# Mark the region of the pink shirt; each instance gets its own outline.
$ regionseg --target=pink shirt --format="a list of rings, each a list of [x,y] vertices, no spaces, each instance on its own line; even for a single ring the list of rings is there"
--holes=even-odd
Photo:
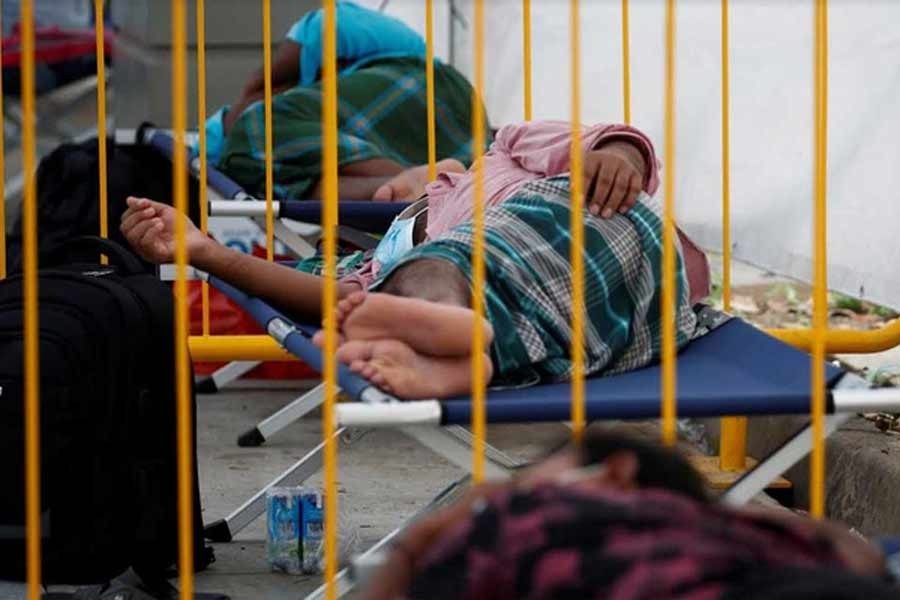
[[[563,121],[535,121],[507,125],[499,131],[490,149],[484,156],[484,183],[486,208],[500,204],[529,182],[568,173],[570,152],[570,123]],[[465,173],[440,173],[436,181],[429,184],[426,189],[429,198],[428,219],[426,234],[429,239],[434,239],[472,218],[474,175],[471,169]],[[619,139],[629,140],[641,150],[650,169],[649,177],[644,183],[644,190],[652,196],[659,186],[658,163],[653,145],[647,136],[635,128],[623,125],[599,124],[582,128],[582,148],[586,152],[604,143]],[[679,230],[691,293],[691,302],[695,303],[709,294],[709,267],[706,257],[692,241]],[[372,263],[344,279],[368,288],[378,275],[378,264]]]

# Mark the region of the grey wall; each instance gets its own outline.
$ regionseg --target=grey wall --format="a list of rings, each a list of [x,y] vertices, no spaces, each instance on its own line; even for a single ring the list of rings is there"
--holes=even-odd
[[[135,127],[145,120],[162,127],[171,127],[171,3],[167,0],[112,0],[110,15],[121,31],[117,40],[113,79],[115,94],[112,110],[118,128]],[[260,0],[206,0],[207,108],[208,115],[225,103],[234,101],[248,75],[262,65],[262,13]],[[291,25],[305,13],[320,6],[319,0],[272,0],[272,37],[275,42],[281,40]],[[188,90],[189,126],[195,129],[197,121],[195,19],[194,1],[187,0],[189,44],[188,61]]]

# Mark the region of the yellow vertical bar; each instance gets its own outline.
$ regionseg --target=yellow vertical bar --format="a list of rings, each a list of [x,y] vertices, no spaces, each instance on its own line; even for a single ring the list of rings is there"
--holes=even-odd
[[[630,36],[629,13],[629,0],[621,0],[622,36],[622,56],[623,78],[623,92],[624,124],[631,124],[631,81],[630,58]]]
[[[584,268],[583,257],[584,235],[583,222],[584,216],[582,148],[581,149],[580,26],[579,0],[570,0],[570,66],[571,92],[570,193],[571,197],[570,222],[571,235],[570,252],[570,259],[572,271],[572,328],[571,351],[572,366],[571,387],[571,418],[574,439],[580,439],[586,425],[584,387],[584,310]]]
[[[426,0],[426,82],[427,104],[427,127],[428,159],[428,180],[433,181],[437,178],[436,163],[435,101],[434,59],[433,6],[433,0]]]
[[[100,237],[108,238],[107,160],[106,93],[104,15],[104,0],[94,0],[95,14],[95,37],[97,72],[97,116],[99,199],[99,227]],[[104,254],[101,258],[102,263],[106,264],[107,258]]]
[[[41,592],[40,455],[40,390],[38,280],[37,219],[35,171],[35,52],[33,6],[33,0],[22,0],[20,17],[22,41],[21,78],[22,126],[22,158],[25,183],[22,209],[23,229],[24,362],[25,380],[24,398],[25,432],[25,484],[27,587],[29,600],[39,600]]]
[[[193,599],[193,585],[194,559],[192,538],[193,524],[191,447],[193,431],[187,345],[188,334],[186,269],[187,265],[186,230],[186,218],[175,219],[175,257],[176,269],[175,292],[175,329],[174,336],[176,369],[175,392],[177,420],[179,557],[179,575],[180,597],[185,600]],[[173,188],[174,208],[179,215],[187,215],[187,161],[185,141],[185,133],[187,122],[187,71],[186,0],[172,0],[172,106],[174,142],[173,161]]]
[[[728,0],[721,0],[721,103],[722,169],[722,193],[723,303],[724,310],[729,312],[731,305],[731,247],[730,214],[730,104],[729,13]],[[743,417],[726,417],[721,420],[721,437],[719,458],[720,468],[726,471],[741,471],[746,467],[747,418]]]
[[[676,282],[675,275],[676,258],[674,240],[675,169],[675,0],[666,0],[665,9],[665,114],[664,191],[663,256],[662,304],[662,426],[663,442],[671,446],[677,441],[676,416],[675,307]]]
[[[729,13],[728,0],[721,0],[721,95],[722,179],[722,215],[723,289],[723,307],[726,312],[731,310],[731,257],[730,204],[730,100]]]
[[[325,560],[326,600],[334,600],[336,596],[335,576],[337,569],[337,450],[334,438],[334,407],[337,393],[336,382],[337,369],[335,359],[337,344],[337,327],[335,317],[335,306],[337,299],[336,266],[336,252],[338,216],[337,89],[336,16],[335,0],[324,0],[323,83],[324,98],[322,120],[324,140],[323,149],[323,229],[325,277],[323,291],[324,328],[325,332],[324,359],[324,374],[325,395],[322,413],[322,424],[324,445],[325,529]]]
[[[827,174],[828,35],[827,16],[827,0],[815,0],[814,20],[815,74],[815,109],[814,169],[815,181],[814,206],[814,275],[813,308],[812,395],[811,415],[813,426],[813,439],[810,480],[811,514],[820,520],[825,515],[825,451],[824,442],[825,382],[825,340],[827,324]]]
[[[208,231],[208,212],[207,183],[208,163],[207,159],[206,114],[206,67],[205,44],[205,0],[196,0],[196,34],[197,56],[197,74],[199,153],[199,182],[200,228],[205,235]],[[210,332],[209,291],[209,284],[204,280],[201,284],[202,334],[207,337]]]
[[[734,472],[743,471],[746,467],[747,423],[747,418],[740,416],[723,417],[720,421],[721,433],[720,437],[719,466],[721,470]]]
[[[265,178],[267,259],[271,261],[274,259],[274,224],[273,201],[273,161],[272,146],[273,142],[272,119],[272,77],[271,0],[263,0],[262,4],[263,16],[264,74],[265,155]]]
[[[472,420],[471,425],[474,439],[472,472],[473,480],[477,483],[483,481],[486,426],[485,392],[486,388],[484,361],[484,332],[480,324],[484,316],[484,290],[485,274],[484,251],[484,181],[483,152],[485,140],[485,128],[482,98],[484,86],[484,0],[474,0],[474,90],[472,98],[473,130],[474,191],[473,206],[473,279],[472,306],[476,316],[472,339]]]
[[[523,20],[522,24],[523,30],[523,76],[524,94],[524,121],[531,121],[533,112],[532,59],[532,36],[531,13],[531,0],[522,0]]]
[[[0,280],[5,279],[6,275],[6,222],[5,199],[5,154],[4,135],[0,134]],[[0,78],[0,123],[3,123],[5,118],[4,114],[3,97],[2,78]],[[0,60],[2,60],[2,49],[0,49]]]

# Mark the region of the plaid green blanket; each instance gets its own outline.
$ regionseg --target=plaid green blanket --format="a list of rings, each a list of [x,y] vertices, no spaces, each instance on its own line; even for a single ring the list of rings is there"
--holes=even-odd
[[[531,183],[502,204],[487,209],[485,214],[486,238],[486,312],[496,334],[491,353],[495,369],[495,384],[524,384],[538,380],[563,381],[571,375],[572,366],[570,358],[572,283],[569,255],[570,234],[569,183],[566,176]],[[646,197],[625,215],[606,220],[585,213],[585,285],[586,327],[585,332],[586,374],[610,374],[639,368],[659,359],[661,329],[662,209],[658,202]],[[465,223],[437,239],[416,247],[395,267],[419,259],[443,259],[451,262],[469,277],[471,273],[472,223]],[[680,348],[692,338],[697,321],[690,305],[686,277],[679,247],[677,274],[677,343]]]
[[[407,167],[427,163],[427,121],[425,67],[422,59],[410,57],[378,60],[338,79],[339,166],[376,158],[390,159]],[[273,167],[276,197],[300,199],[305,197],[320,179],[323,141],[321,124],[322,96],[320,83],[293,88],[273,97]],[[466,164],[471,163],[471,85],[451,66],[435,62],[436,145],[438,158],[455,158]],[[260,102],[247,109],[238,119],[228,135],[218,167],[250,193],[262,196],[265,190],[265,137],[264,105]]]

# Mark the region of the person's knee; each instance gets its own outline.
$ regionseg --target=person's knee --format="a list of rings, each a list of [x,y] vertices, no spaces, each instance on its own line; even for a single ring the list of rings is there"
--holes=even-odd
[[[471,299],[471,295],[468,281],[462,272],[453,264],[444,260],[424,259],[408,263],[395,270],[384,283],[380,291],[387,294],[420,299],[438,303],[469,307]]]

